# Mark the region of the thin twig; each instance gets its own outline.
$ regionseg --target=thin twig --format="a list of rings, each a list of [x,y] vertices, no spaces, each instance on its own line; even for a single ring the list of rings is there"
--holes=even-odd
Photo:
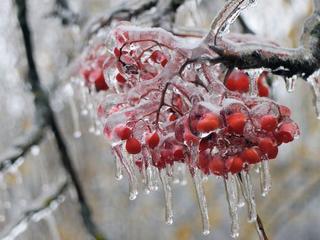
[[[10,240],[12,239],[22,232],[25,228],[23,226],[28,224],[36,215],[41,216],[41,218],[45,217],[46,215],[45,213],[49,211],[53,210],[52,207],[53,206],[59,205],[62,201],[62,197],[65,193],[68,188],[68,182],[65,182],[59,187],[55,193],[43,200],[42,205],[38,207],[25,211],[16,223],[15,223],[6,231],[0,236],[2,240]]]
[[[44,135],[45,129],[34,126],[34,128],[32,129],[26,134],[19,138],[12,144],[10,148],[3,152],[0,156],[0,172],[6,171],[8,169],[18,161],[18,159],[24,156],[29,152],[32,147],[33,146],[39,144],[42,140]]]

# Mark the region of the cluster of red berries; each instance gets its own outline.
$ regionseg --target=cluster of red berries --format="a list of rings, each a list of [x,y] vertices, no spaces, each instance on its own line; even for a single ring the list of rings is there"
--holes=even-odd
[[[85,81],[86,86],[91,86],[93,85],[97,91],[105,91],[109,88],[105,80],[104,74],[103,71],[103,65],[106,59],[106,55],[102,52],[105,48],[105,46],[100,44],[100,45],[93,47],[88,49],[82,62],[80,71],[81,75]]]
[[[268,73],[264,71],[253,83],[257,84],[258,96],[254,97],[248,94],[251,82],[249,77],[245,72],[238,70],[232,71],[225,79],[224,83],[209,74],[204,74],[206,79],[202,79],[197,74],[199,66],[191,65],[183,71],[184,64],[192,54],[192,49],[187,49],[182,39],[176,37],[159,29],[142,29],[130,26],[121,26],[112,31],[112,44],[106,47],[109,51],[107,56],[88,57],[87,61],[91,61],[91,66],[98,67],[100,72],[103,68],[105,79],[114,103],[110,108],[104,110],[103,120],[105,124],[104,134],[116,145],[123,145],[126,153],[131,155],[139,168],[151,164],[160,169],[175,162],[182,162],[188,165],[190,169],[198,167],[206,174],[225,175],[229,173],[235,174],[245,169],[251,164],[256,164],[263,160],[274,159],[278,153],[278,148],[281,144],[291,142],[299,133],[298,127],[290,118],[290,110],[268,98],[270,92],[266,80]],[[93,74],[96,68],[90,68],[89,74],[84,75],[86,79],[94,78],[97,88],[97,74]],[[203,72],[207,71],[207,66],[202,65]],[[217,72],[218,76],[226,73]],[[151,157],[152,161],[147,160]]]

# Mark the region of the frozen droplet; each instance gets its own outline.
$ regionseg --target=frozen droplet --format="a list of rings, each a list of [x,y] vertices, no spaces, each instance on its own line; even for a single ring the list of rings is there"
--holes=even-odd
[[[210,226],[206,198],[203,187],[202,182],[201,170],[197,168],[194,169],[193,181],[195,186],[197,198],[201,214],[202,219],[203,233],[204,235],[208,235],[210,232]]]
[[[167,224],[172,224],[173,222],[173,218],[172,199],[172,191],[171,180],[167,173],[166,169],[161,169],[160,172],[160,176],[164,192],[165,200],[165,220]]]
[[[320,70],[319,70],[314,73],[308,78],[308,83],[312,86],[315,98],[314,99],[314,103],[316,110],[317,118],[320,119]]]
[[[237,184],[234,176],[230,174],[229,174],[227,178],[224,178],[225,191],[229,209],[229,211],[232,223],[231,224],[231,238],[235,238],[239,237],[240,226],[239,225],[238,206],[238,197],[237,199],[238,193]]]
[[[40,147],[37,145],[33,145],[35,146],[32,146],[30,151],[33,156],[38,156],[40,153]]]
[[[265,69],[262,68],[258,69],[251,69],[246,71],[249,76],[250,83],[249,87],[249,92],[250,96],[257,96],[258,94],[257,80],[258,78],[264,70]]]
[[[247,203],[248,213],[248,220],[249,222],[253,222],[256,221],[257,215],[256,210],[256,206],[254,193],[253,186],[251,180],[251,178],[249,172],[242,171],[241,174],[241,179],[240,183],[244,197]]]
[[[261,160],[260,169],[261,167],[260,172],[261,192],[261,195],[264,197],[270,192],[271,188],[271,178],[269,166],[269,160],[264,155],[262,162]]]
[[[294,92],[295,88],[295,85],[297,78],[296,74],[295,76],[285,78],[285,82],[287,91],[290,93]]]

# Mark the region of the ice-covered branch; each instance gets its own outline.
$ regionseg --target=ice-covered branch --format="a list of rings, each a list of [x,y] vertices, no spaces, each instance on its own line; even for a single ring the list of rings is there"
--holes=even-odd
[[[133,8],[122,7],[117,9],[110,13],[105,16],[99,18],[89,25],[87,32],[87,37],[89,38],[100,30],[100,29],[110,25],[113,20],[117,19],[123,21],[128,21],[132,19],[134,17],[136,17],[148,10],[156,6],[159,0],[150,0],[152,1],[148,1],[141,5],[137,7]]]
[[[320,15],[317,6],[319,5],[318,1],[315,1],[315,5],[316,9],[311,17],[306,21],[301,39],[301,43],[299,48],[293,49],[282,48],[272,44],[265,44],[249,42],[237,42],[220,36],[225,30],[234,20],[244,6],[250,2],[246,1],[230,1],[225,7],[214,21],[210,33],[206,39],[211,49],[221,56],[229,67],[238,67],[242,69],[261,68],[267,68],[272,70],[272,72],[276,74],[290,77],[294,75],[299,75],[305,79],[318,69],[320,68],[320,52],[319,48],[320,40]]]
[[[31,147],[38,144],[42,141],[44,133],[44,128],[41,128],[34,126],[34,128],[32,129],[26,134],[17,139],[12,145],[12,146],[5,151],[0,155],[0,171],[5,171],[17,162],[19,158],[23,157],[24,156],[30,151]]]
[[[18,221],[11,226],[7,231],[4,231],[4,234],[0,236],[2,240],[8,240],[16,238],[19,235],[25,230],[29,222],[35,219],[39,220],[47,216],[50,212],[54,210],[55,208],[54,206],[60,205],[63,200],[63,197],[69,185],[67,181],[58,188],[56,192],[55,192],[50,196],[43,200],[39,206],[34,206],[30,209],[24,212]]]
[[[55,114],[50,105],[49,96],[41,84],[33,54],[32,34],[29,27],[27,19],[27,9],[26,0],[16,0],[18,20],[22,33],[24,46],[25,48],[28,66],[28,76],[26,80],[30,85],[35,98],[36,112],[36,118],[40,126],[47,125],[51,128],[57,143],[62,165],[68,174],[72,183],[75,187],[81,209],[81,214],[85,226],[88,232],[96,239],[105,239],[96,226],[91,217],[91,212],[89,206],[85,197],[83,188],[80,181],[77,173],[74,168],[68,149],[57,123]]]
[[[53,11],[48,15],[50,16],[57,17],[62,20],[61,21],[62,25],[78,24],[79,22],[79,15],[74,12],[71,10],[67,0],[56,0],[55,3],[55,7]]]

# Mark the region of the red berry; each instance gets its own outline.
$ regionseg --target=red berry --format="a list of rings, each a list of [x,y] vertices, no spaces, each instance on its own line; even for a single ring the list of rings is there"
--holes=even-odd
[[[244,71],[237,70],[233,70],[227,78],[225,82],[226,87],[230,90],[233,91],[237,91],[241,93],[244,93],[249,91],[249,83],[250,81],[248,75],[243,72]]]
[[[161,61],[161,66],[164,67],[167,65],[168,61],[166,58],[165,59]]]
[[[209,172],[209,159],[208,155],[204,152],[200,152],[199,155],[198,163],[198,167],[206,174],[210,173]]]
[[[133,154],[137,154],[141,152],[141,143],[136,138],[132,137],[130,138],[126,141],[126,149],[128,153]]]
[[[218,128],[220,124],[220,122],[219,117],[213,114],[206,114],[204,118],[200,119],[197,124],[196,127],[199,132],[209,132],[214,130]]]
[[[243,168],[244,163],[242,158],[241,158],[237,156],[232,156],[234,157],[229,157],[226,161],[226,166],[227,170],[231,172],[232,174],[239,173]]]
[[[212,173],[216,175],[224,175],[225,173],[225,166],[224,162],[221,158],[217,157],[215,157],[211,159],[209,163],[209,166],[208,166],[211,172]]]
[[[252,148],[247,148],[242,152],[241,157],[242,158],[247,162],[250,164],[254,164],[260,162],[262,153],[261,152],[258,147],[250,147]]]
[[[173,156],[175,160],[179,160],[184,159],[184,150],[182,146],[175,146],[173,149]]]
[[[160,51],[159,50],[155,50],[150,56],[150,59],[154,62],[159,63],[165,58],[164,54]]]
[[[243,132],[244,127],[247,119],[247,117],[244,113],[238,112],[239,113],[234,113],[228,116],[227,117],[226,121],[230,131],[238,134],[242,134]]]
[[[281,105],[279,105],[279,110],[282,117],[290,117],[291,115],[291,111],[288,107]]]
[[[257,80],[258,94],[261,97],[268,97],[270,93],[270,91],[268,85],[266,83],[267,72],[263,72],[258,78]]]
[[[85,81],[89,81],[89,77],[91,72],[91,69],[89,68],[82,68],[80,71],[80,72],[82,76],[85,80]]]
[[[160,140],[159,136],[157,132],[154,132],[154,133],[148,136],[147,137],[146,141],[149,147],[153,149],[154,148],[159,144]]]
[[[265,154],[267,154],[268,158],[275,158],[277,156],[278,150],[278,149],[274,142],[270,138],[266,137],[267,138],[261,138],[259,141],[259,147],[261,151]]]
[[[95,86],[98,91],[102,90],[106,90],[108,89],[108,85],[106,84],[105,79],[103,73],[104,72],[100,69],[95,69],[97,70],[93,70],[90,74],[89,79],[90,82],[95,83]]]
[[[260,121],[261,127],[262,129],[268,131],[272,131],[277,127],[278,123],[278,122],[277,118],[273,115],[269,114],[270,115],[265,115],[261,117]]]
[[[164,149],[162,150],[161,151],[161,159],[167,164],[168,164],[172,165],[173,163],[173,155],[172,151],[168,150],[169,149]]]
[[[169,121],[175,121],[177,118],[176,114],[172,113],[171,113],[168,118]]]
[[[117,135],[121,140],[125,140],[129,139],[132,133],[132,130],[126,126],[122,124],[115,127],[115,132]]]
[[[118,83],[122,84],[126,83],[126,80],[119,72],[116,76],[116,81],[117,79]]]
[[[287,143],[293,141],[294,139],[295,134],[298,132],[298,128],[296,124],[290,122],[288,123],[284,123],[280,125],[277,132],[276,133],[276,138],[279,143]]]

